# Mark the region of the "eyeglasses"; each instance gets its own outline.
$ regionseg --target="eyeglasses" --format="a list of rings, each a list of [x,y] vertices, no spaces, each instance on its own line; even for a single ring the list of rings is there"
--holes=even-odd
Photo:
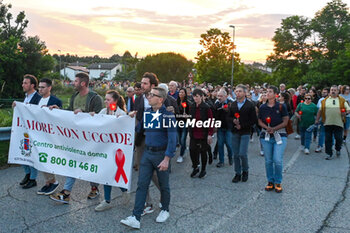
[[[311,98],[305,98],[305,100],[311,100]]]
[[[149,93],[147,97],[150,97],[151,98],[155,96],[161,98],[161,96],[153,93]]]

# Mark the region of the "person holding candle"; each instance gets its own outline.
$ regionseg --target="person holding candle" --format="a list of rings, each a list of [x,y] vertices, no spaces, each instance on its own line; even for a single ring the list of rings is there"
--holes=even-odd
[[[318,109],[316,105],[312,102],[312,98],[311,94],[305,94],[304,99],[305,100],[303,103],[299,103],[297,107],[295,112],[295,116],[299,119],[299,127],[301,139],[301,144],[304,148],[303,149],[305,154],[309,154],[310,152],[310,147],[312,135],[312,131],[310,132],[307,130],[310,126],[314,124],[316,115],[317,115]]]
[[[259,110],[258,121],[259,125],[262,127],[262,131],[260,135],[260,141],[263,146],[265,161],[266,174],[268,183],[265,188],[266,191],[270,191],[274,190],[278,193],[282,192],[282,185],[283,157],[284,153],[287,143],[287,134],[285,128],[287,126],[289,118],[287,109],[285,105],[280,103],[276,101],[276,94],[278,93],[278,89],[274,86],[269,86],[267,89],[267,103],[260,106]]]
[[[330,95],[323,100],[322,100],[320,109],[318,111],[315,123],[318,124],[321,117],[324,124],[325,130],[325,150],[327,155],[326,160],[333,160],[333,152],[332,148],[333,144],[333,136],[335,140],[335,146],[336,154],[339,158],[341,152],[340,152],[343,139],[343,130],[346,114],[350,114],[350,109],[349,105],[343,97],[338,96],[339,90],[337,85],[332,85],[330,91]]]
[[[123,98],[117,91],[113,90],[108,90],[105,96],[105,100],[104,102],[106,107],[101,110],[98,114],[114,115],[117,117],[126,115],[126,109],[125,102]],[[112,186],[108,185],[104,185],[104,199],[99,205],[95,207],[95,211],[103,211],[108,209],[112,207],[111,202],[111,194]],[[126,203],[130,200],[130,196],[127,192],[126,193],[127,189],[121,188],[121,190],[123,193],[123,202]],[[95,112],[90,112],[90,115],[94,116]]]
[[[250,134],[252,127],[257,121],[257,117],[255,108],[255,104],[247,99],[246,96],[247,90],[246,86],[241,84],[237,85],[235,90],[236,100],[230,105],[229,110],[228,117],[229,119],[228,124],[232,131],[232,146],[234,159],[234,163],[235,175],[231,182],[236,183],[240,181],[245,182],[248,180],[248,154],[247,156]]]
[[[186,117],[184,116],[189,114],[189,108],[190,104],[187,99],[187,95],[186,90],[185,88],[180,88],[177,100],[177,104],[179,108],[179,113],[180,117],[177,117],[176,121],[182,121],[186,122]],[[183,161],[183,157],[186,149],[186,145],[187,131],[188,131],[187,127],[179,127],[177,128],[179,141],[181,147],[179,156],[177,159],[177,163],[182,163]]]

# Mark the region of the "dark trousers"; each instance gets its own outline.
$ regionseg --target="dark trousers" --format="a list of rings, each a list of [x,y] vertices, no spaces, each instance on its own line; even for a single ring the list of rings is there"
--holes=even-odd
[[[332,156],[332,145],[333,137],[334,135],[335,143],[335,147],[336,151],[340,151],[341,149],[343,133],[343,128],[335,125],[326,125],[325,128],[325,150],[328,155]]]
[[[207,139],[197,139],[191,138],[190,141],[190,155],[192,162],[192,166],[193,168],[197,168],[200,163],[199,158],[200,155],[202,164],[201,169],[203,171],[205,171],[207,162],[207,148],[208,144],[207,143]]]

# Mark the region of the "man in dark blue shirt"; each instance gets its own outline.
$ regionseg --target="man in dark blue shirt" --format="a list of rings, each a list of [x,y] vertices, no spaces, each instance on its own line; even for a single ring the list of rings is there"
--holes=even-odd
[[[156,219],[157,222],[165,222],[169,217],[170,188],[169,187],[169,173],[168,168],[170,158],[175,155],[176,147],[176,136],[175,117],[173,113],[166,110],[165,106],[163,104],[167,97],[167,92],[163,89],[158,87],[154,87],[147,96],[150,107],[144,113],[144,117],[137,127],[137,131],[143,128],[145,129],[145,149],[142,156],[139,170],[138,187],[136,193],[133,214],[125,219],[121,220],[121,223],[130,227],[138,229],[140,228],[140,219],[143,212],[149,185],[154,171],[156,171],[158,177],[161,193],[161,211]],[[147,115],[151,115],[151,118],[146,118]]]

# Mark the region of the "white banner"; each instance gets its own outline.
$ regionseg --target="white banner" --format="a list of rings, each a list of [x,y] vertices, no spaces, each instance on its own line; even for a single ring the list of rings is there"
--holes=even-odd
[[[60,175],[73,177],[102,184],[106,184],[130,189],[131,180],[134,140],[135,120],[128,116],[117,117],[109,115],[96,114],[93,116],[87,113],[81,113],[75,114],[71,111],[43,108],[36,105],[24,104],[17,101],[14,110],[9,154],[8,163],[22,164],[32,166],[41,171]]]

